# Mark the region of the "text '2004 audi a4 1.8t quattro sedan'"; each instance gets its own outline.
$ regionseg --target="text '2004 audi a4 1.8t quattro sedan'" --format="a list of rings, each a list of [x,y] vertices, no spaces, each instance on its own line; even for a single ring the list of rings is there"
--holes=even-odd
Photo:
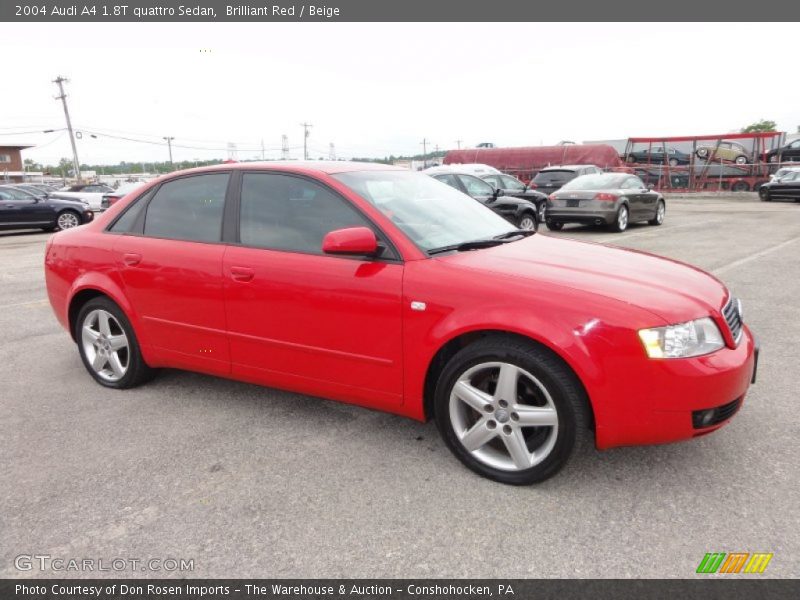
[[[474,199],[425,175],[377,165],[323,163],[233,164],[174,173],[154,181],[118,202],[91,224],[53,235],[45,251],[47,289],[55,314],[74,339],[87,370],[97,382],[110,388],[128,388],[148,380],[159,367],[187,369],[357,404],[421,420],[434,418],[449,449],[470,469],[501,482],[526,485],[554,475],[578,446],[594,437],[597,448],[669,442],[706,434],[726,424],[740,406],[755,372],[757,354],[753,337],[742,320],[741,303],[715,278],[691,266],[641,253],[520,231]]]

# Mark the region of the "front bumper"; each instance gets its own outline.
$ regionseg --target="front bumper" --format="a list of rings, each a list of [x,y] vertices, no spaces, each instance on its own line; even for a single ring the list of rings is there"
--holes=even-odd
[[[750,384],[755,381],[758,353],[756,341],[746,325],[741,341],[736,348],[724,348],[709,355],[686,359],[644,360],[643,365],[627,366],[627,377],[621,373],[609,373],[606,384],[592,394],[592,404],[595,411],[597,448],[604,449],[618,446],[668,443],[708,434],[726,425],[737,412],[743,403]],[[713,410],[712,416],[705,421],[696,414]]]

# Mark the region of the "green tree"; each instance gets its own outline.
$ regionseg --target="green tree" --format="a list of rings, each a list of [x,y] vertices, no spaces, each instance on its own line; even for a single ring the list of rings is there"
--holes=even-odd
[[[769,120],[761,119],[761,120],[751,124],[741,129],[741,133],[768,132],[773,132],[777,131],[777,126],[776,122]]]

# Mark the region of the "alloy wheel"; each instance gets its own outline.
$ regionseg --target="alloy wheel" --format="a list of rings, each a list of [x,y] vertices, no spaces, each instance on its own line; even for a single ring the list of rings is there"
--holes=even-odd
[[[525,214],[520,220],[518,225],[519,229],[524,230],[534,230],[536,225],[535,220],[532,216]]]
[[[119,381],[127,372],[130,360],[130,347],[128,339],[118,320],[108,311],[101,309],[96,309],[87,314],[82,324],[81,331],[81,341],[85,357],[94,372],[101,378],[110,382]]]
[[[67,229],[75,227],[80,224],[78,218],[74,213],[70,212],[64,212],[58,216],[57,223],[60,229]]]
[[[487,466],[506,471],[522,471],[537,465],[550,455],[558,438],[559,417],[551,395],[542,383],[527,371],[513,364],[504,362],[485,362],[467,369],[457,380],[451,391],[449,402],[450,421],[457,438],[464,448],[477,460]]]
[[[628,222],[628,211],[626,207],[622,206],[619,210],[617,218],[617,224],[619,231],[623,231],[627,228]]]
[[[663,223],[663,222],[665,215],[665,206],[663,202],[659,202],[657,209],[656,218],[657,223],[659,224]]]

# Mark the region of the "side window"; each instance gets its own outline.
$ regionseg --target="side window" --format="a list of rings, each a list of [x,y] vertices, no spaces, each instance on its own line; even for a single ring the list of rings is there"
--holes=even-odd
[[[128,233],[133,231],[138,218],[143,208],[147,203],[147,198],[152,195],[152,189],[146,193],[133,201],[107,230],[108,232],[123,233]]]
[[[505,182],[501,180],[499,176],[494,175],[490,175],[481,178],[486,182],[496,188],[505,188]]]
[[[474,196],[490,196],[494,194],[494,189],[486,182],[475,177],[467,175],[459,175],[458,177],[464,186],[468,194]]]
[[[460,188],[454,176],[450,174],[442,174],[440,175],[435,175],[434,178],[439,181],[448,185],[460,191]]]
[[[210,242],[221,241],[222,218],[229,173],[218,173],[187,177],[164,183],[148,205],[145,217],[144,235],[179,240]]]
[[[523,184],[513,177],[507,176],[499,176],[503,184],[502,187],[505,189],[516,191],[523,191],[525,188],[524,184]]]
[[[372,228],[371,223],[344,199],[320,184],[303,178],[275,173],[245,173],[242,180],[240,219],[240,242],[245,245],[272,249],[318,254],[322,254],[321,248],[323,239],[328,232],[342,228],[362,226]]]

